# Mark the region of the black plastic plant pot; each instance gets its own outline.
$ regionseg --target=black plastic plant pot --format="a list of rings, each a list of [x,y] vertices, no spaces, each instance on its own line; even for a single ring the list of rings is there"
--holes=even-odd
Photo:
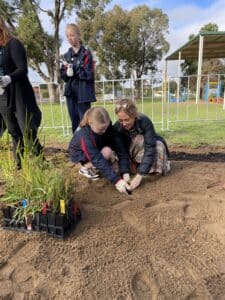
[[[56,215],[51,213],[48,213],[47,216],[48,227],[50,225],[51,226],[55,226],[55,219]]]
[[[16,211],[16,207],[9,207],[10,211],[10,218],[13,219],[15,211]]]
[[[5,217],[4,222],[4,226],[8,228],[8,227],[12,227],[12,220],[10,219],[6,219]]]
[[[48,223],[47,214],[43,215],[44,214],[40,214],[40,225],[48,226],[47,225]]]
[[[27,228],[25,222],[20,222],[19,224],[19,228],[24,229],[26,229]]]
[[[47,214],[40,214],[40,230],[45,231],[47,232],[48,230],[48,223]]]
[[[24,221],[20,221],[22,222],[15,222],[15,225],[17,228],[26,229],[27,226],[26,225]]]
[[[64,214],[59,214],[55,215],[55,226],[57,227],[61,227],[65,228],[67,224],[67,222],[66,215]]]
[[[56,221],[55,222],[56,215],[51,213],[49,213],[47,214],[48,224],[48,233],[50,234],[54,234],[52,235],[56,234],[56,229],[55,225]]]
[[[12,218],[11,223],[11,227],[15,228],[19,228],[19,223],[18,223],[14,220]]]
[[[37,231],[41,230],[40,229],[40,217],[41,213],[37,212],[38,213],[35,213],[33,224],[33,228]]]
[[[11,219],[10,211],[10,207],[8,205],[7,207],[3,207],[2,209],[3,215],[5,219]]]

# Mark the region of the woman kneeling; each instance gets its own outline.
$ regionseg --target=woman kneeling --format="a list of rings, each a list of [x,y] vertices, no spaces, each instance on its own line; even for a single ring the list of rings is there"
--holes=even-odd
[[[168,173],[170,170],[170,163],[168,159],[169,155],[169,151],[165,140],[155,132],[154,125],[147,115],[138,113],[136,105],[132,100],[122,98],[116,106],[115,111],[119,120],[114,125],[114,127],[121,136],[126,145],[129,149],[132,171],[137,175],[131,180],[130,189],[133,190],[139,186],[144,176],[148,174],[161,175]]]

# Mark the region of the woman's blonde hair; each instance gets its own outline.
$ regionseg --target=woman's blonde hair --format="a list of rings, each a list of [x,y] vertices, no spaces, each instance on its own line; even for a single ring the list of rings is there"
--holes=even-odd
[[[79,26],[73,23],[69,23],[71,24],[67,24],[66,28],[66,32],[70,30],[78,34],[80,38],[80,44],[82,44],[81,35],[80,28],[78,27]]]
[[[6,24],[3,18],[0,15],[0,40],[2,45],[5,46],[9,40],[13,37],[13,35],[9,28]]]
[[[90,124],[90,122],[96,123],[100,125],[109,125],[110,121],[110,118],[108,113],[106,109],[102,107],[95,107],[87,110],[84,115],[83,118],[80,123],[80,127],[83,127]]]
[[[121,99],[121,101],[120,99],[116,105],[115,109],[115,113],[117,114],[122,111],[126,113],[129,117],[134,118],[136,118],[138,115],[137,106],[136,108],[135,102],[129,99]]]

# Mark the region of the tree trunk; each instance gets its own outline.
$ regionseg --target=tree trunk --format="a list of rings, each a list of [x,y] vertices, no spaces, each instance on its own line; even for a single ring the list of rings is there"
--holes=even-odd
[[[50,103],[60,103],[60,98],[59,85],[55,83],[48,83],[49,99]]]
[[[142,95],[141,94],[141,80],[135,80],[135,88],[138,101],[139,100],[140,100]]]

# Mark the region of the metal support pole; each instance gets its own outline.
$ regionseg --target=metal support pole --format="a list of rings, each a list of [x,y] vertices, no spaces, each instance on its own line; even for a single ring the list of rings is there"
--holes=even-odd
[[[200,93],[201,77],[202,64],[203,54],[203,47],[204,37],[200,35],[199,40],[199,45],[198,62],[198,67],[197,78],[196,95],[196,105],[198,102],[200,97]]]
[[[178,75],[177,90],[177,102],[179,102],[180,94],[180,74],[181,76],[180,72],[181,74],[180,70],[181,56],[181,51],[179,51],[178,64]]]

